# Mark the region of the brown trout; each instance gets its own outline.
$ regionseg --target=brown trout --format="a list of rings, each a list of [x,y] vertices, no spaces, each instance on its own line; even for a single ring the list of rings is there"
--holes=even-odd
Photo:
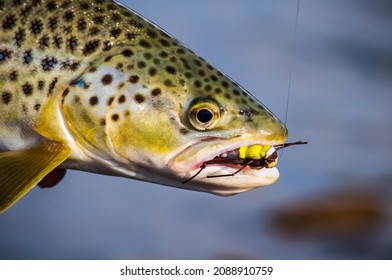
[[[237,83],[212,66],[163,30],[125,6],[111,0],[0,0],[0,212],[5,211],[37,184],[60,168],[78,170],[131,178],[175,187],[225,195],[231,195],[273,183],[280,177],[276,167],[266,168],[245,167],[236,176],[224,177],[219,175],[231,174],[238,170],[238,166],[226,163],[209,165],[197,176],[183,184],[185,180],[196,174],[203,164],[215,158],[238,157],[239,147],[263,147],[283,144],[287,137],[287,129],[268,109]]]

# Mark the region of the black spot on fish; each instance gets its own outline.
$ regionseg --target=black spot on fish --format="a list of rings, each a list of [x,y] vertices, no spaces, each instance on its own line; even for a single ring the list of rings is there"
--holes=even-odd
[[[133,55],[133,51],[129,49],[126,49],[122,51],[122,54],[127,57],[131,57]]]
[[[62,61],[60,65],[60,69],[63,70],[67,70],[69,69],[73,71],[77,70],[80,65],[79,62],[75,61],[65,60],[67,61]]]
[[[117,122],[119,119],[119,115],[117,114],[113,114],[111,117],[111,119],[115,122]]]
[[[151,29],[148,29],[147,32],[146,32],[149,37],[153,39],[156,39],[158,36],[157,32]]]
[[[128,40],[135,40],[133,39],[137,38],[137,34],[132,32],[127,32],[129,33],[125,33],[127,34],[125,35]]]
[[[112,14],[112,18],[114,22],[120,22],[121,20],[121,16],[118,14]]]
[[[124,95],[120,95],[119,100],[118,98],[118,103],[122,104],[123,103],[126,101],[126,96]]]
[[[155,76],[157,73],[157,69],[153,67],[149,69],[148,72],[151,77]]]
[[[190,72],[185,72],[184,74],[186,78],[191,79],[193,76],[194,75]]]
[[[164,85],[168,87],[172,86],[173,84],[173,83],[170,79],[166,79],[165,81],[164,79]]]
[[[100,25],[104,23],[104,17],[102,16],[97,16],[93,18],[93,22],[96,24],[99,24]]]
[[[206,74],[204,70],[200,69],[198,72],[199,76],[204,77],[205,77]]]
[[[66,13],[65,11],[64,17],[63,17],[66,22],[71,22],[74,18],[75,15],[74,14],[72,11],[67,11]]]
[[[5,31],[10,30],[14,28],[16,24],[16,20],[17,20],[14,14],[11,14],[7,15],[5,19],[3,21],[2,26]]]
[[[50,40],[48,36],[46,35],[42,36],[39,40],[39,47],[42,51],[43,50],[49,47],[49,40]]]
[[[136,102],[140,104],[144,102],[145,101],[145,97],[144,96],[140,94],[136,94],[134,98]]]
[[[18,78],[18,72],[16,71],[12,71],[11,73],[10,71],[9,78],[11,81],[16,81]]]
[[[32,5],[28,5],[24,7],[23,7],[20,13],[21,17],[24,18],[31,14],[32,10]]]
[[[99,101],[98,97],[96,96],[92,96],[89,100],[90,105],[93,106],[97,105]]]
[[[39,80],[37,86],[38,90],[43,90],[45,86],[45,81],[43,80]]]
[[[63,104],[66,97],[69,93],[69,88],[66,88],[62,94],[62,101],[61,101]]]
[[[106,120],[105,119],[101,119],[100,121],[100,125],[103,126],[107,125],[106,124]]]
[[[151,91],[152,96],[157,96],[161,94],[162,92],[160,88],[156,88]]]
[[[137,64],[137,65],[139,69],[143,69],[146,68],[147,65],[146,64],[144,61],[139,61]]]
[[[142,29],[143,27],[143,25],[139,22],[136,21],[132,19],[128,21],[129,24],[137,29]]]
[[[73,36],[67,40],[67,46],[69,50],[74,51],[77,49],[78,43],[78,42],[76,37]]]
[[[168,57],[168,53],[165,51],[161,51],[159,54],[160,57],[163,58],[167,58]]]
[[[52,95],[55,87],[58,81],[58,79],[56,76],[51,82],[49,85],[48,92],[47,96],[48,94],[48,96]]]
[[[231,99],[231,95],[227,93],[223,95],[225,96],[224,97],[229,100]]]
[[[174,75],[176,74],[176,69],[172,66],[167,66],[165,69],[167,73]]]
[[[53,39],[54,41],[54,45],[57,47],[55,48],[61,49],[63,41],[63,40],[62,36],[57,34],[58,35],[55,35],[54,39]]]
[[[107,57],[106,57],[104,61],[107,62],[109,62],[113,57],[114,56],[109,56]]]
[[[215,75],[211,75],[210,78],[211,80],[215,82],[219,80],[218,79]]]
[[[206,85],[205,85],[204,89],[207,91],[211,91],[212,90],[212,86],[208,84]]]
[[[82,2],[78,5],[80,5],[81,9],[86,11],[90,9],[90,4],[87,2]]]
[[[193,61],[196,66],[201,67],[202,67],[202,64],[199,60],[195,59]]]
[[[83,50],[83,54],[85,55],[89,55],[95,52],[99,47],[100,41],[98,40],[92,40],[94,41],[90,41],[87,43],[86,44]]]
[[[110,30],[110,35],[115,38],[119,37],[120,33],[121,35],[122,30],[118,28]]]
[[[34,110],[39,111],[39,110],[41,106],[42,105],[38,103],[34,105]]]
[[[49,1],[46,6],[47,10],[49,11],[53,11],[57,9],[57,5],[55,1]]]
[[[31,33],[35,35],[39,35],[42,32],[43,28],[43,24],[41,20],[39,19],[35,19],[37,20],[33,20],[30,25],[30,29]]]
[[[56,17],[52,17],[49,19],[48,26],[51,31],[55,31],[56,30],[58,26],[57,19]]]
[[[14,37],[15,43],[19,48],[22,45],[25,39],[25,31],[24,29],[20,29],[16,32],[15,33]]]
[[[85,19],[80,19],[77,24],[77,29],[80,31],[85,31],[87,27],[87,23]]]
[[[178,48],[176,52],[179,54],[185,54],[186,52],[183,48],[179,48],[179,50]]]
[[[33,86],[29,83],[28,82],[26,83],[22,86],[22,90],[25,95],[28,96],[32,95],[33,91]]]
[[[2,49],[0,49],[0,64],[4,64],[2,63],[9,61],[11,59],[12,55],[12,51],[6,48]]]
[[[45,57],[41,62],[42,69],[45,71],[51,71],[55,66],[58,62],[58,60],[54,57]]]
[[[105,85],[110,85],[112,83],[113,77],[111,74],[107,74],[103,76],[101,80],[102,84]]]
[[[239,96],[240,94],[240,92],[238,90],[234,89],[233,92],[234,95]]]
[[[224,81],[221,82],[223,83],[221,83],[224,88],[228,88],[229,86],[228,82]]]
[[[70,34],[72,31],[72,26],[70,25],[64,25],[63,28],[63,32],[66,34]]]
[[[197,88],[201,88],[202,87],[202,83],[198,80],[195,80],[194,82],[194,86]]]
[[[150,60],[153,56],[150,52],[147,52],[143,54],[143,56],[146,60]]]
[[[32,62],[33,58],[32,54],[32,50],[27,50],[27,51],[23,53],[22,58],[23,64],[30,64]]]
[[[139,45],[144,48],[148,48],[147,49],[151,48],[151,44],[147,41],[142,39],[141,41],[140,39]]]
[[[165,39],[161,39],[159,40],[160,44],[164,47],[170,47],[170,43],[166,40]]]
[[[109,106],[111,106],[114,100],[114,96],[112,96],[108,99],[107,104]]]
[[[109,51],[112,47],[113,44],[112,41],[105,41],[103,42],[103,46],[102,50],[105,51]]]
[[[10,103],[12,99],[12,95],[11,92],[7,91],[3,91],[5,92],[2,92],[1,97],[2,95],[2,103],[7,105],[8,104]]]
[[[130,75],[129,82],[130,82],[134,84],[138,83],[140,78],[138,78],[140,77],[136,75],[132,75],[131,77]]]

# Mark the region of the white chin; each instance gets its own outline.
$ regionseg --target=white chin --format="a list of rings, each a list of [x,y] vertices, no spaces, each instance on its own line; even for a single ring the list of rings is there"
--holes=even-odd
[[[265,168],[258,170],[248,168],[233,176],[218,177],[212,178],[207,178],[208,176],[223,175],[227,175],[232,174],[238,170],[227,166],[213,166],[211,165],[206,168],[198,175],[193,179],[182,186],[182,188],[189,188],[200,191],[213,193],[219,195],[225,196],[237,194],[246,191],[263,186],[269,185],[275,183],[279,177],[279,172],[277,168]],[[198,170],[191,171],[189,177],[194,175]]]

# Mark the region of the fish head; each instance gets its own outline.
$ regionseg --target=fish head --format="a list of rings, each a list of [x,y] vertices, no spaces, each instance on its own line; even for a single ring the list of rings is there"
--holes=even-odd
[[[279,175],[277,168],[265,168],[258,170],[247,168],[232,177],[207,178],[208,176],[233,173],[241,167],[230,164],[219,164],[209,165],[194,179],[184,184],[182,182],[197,172],[204,163],[220,155],[237,149],[242,146],[261,145],[275,145],[284,143],[287,137],[287,130],[277,117],[246,90],[191,51],[164,33],[160,33],[152,40],[140,40],[138,44],[117,46],[96,61],[77,78],[70,83],[62,99],[63,112],[68,126],[80,149],[86,153],[97,155],[111,169],[110,173],[176,187],[201,191],[222,195],[230,195],[273,183],[278,179]]]

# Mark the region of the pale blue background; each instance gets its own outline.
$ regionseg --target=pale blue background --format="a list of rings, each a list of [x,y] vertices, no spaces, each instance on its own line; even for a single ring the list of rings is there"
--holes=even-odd
[[[325,196],[351,185],[351,192],[360,184],[373,183],[375,193],[378,187],[391,189],[391,179],[392,131],[391,127],[392,115],[392,6],[390,1],[340,0],[302,0],[301,5],[292,86],[287,124],[290,132],[290,140],[309,140],[309,146],[292,148],[286,151],[280,163],[281,179],[274,185],[233,197],[227,198],[144,183],[132,180],[71,171],[61,185],[49,190],[35,189],[9,211],[0,216],[0,259],[163,259],[265,258],[269,259],[324,258],[389,258],[392,254],[390,237],[392,220],[390,211],[386,213],[388,218],[382,230],[370,237],[372,249],[358,252],[344,249],[332,251],[324,248],[321,241],[303,242],[281,238],[278,233],[268,230],[270,219],[278,209],[291,203]],[[296,9],[296,0],[200,0],[196,1],[170,0],[129,0],[125,3],[168,31],[218,68],[232,77],[250,91],[282,119],[285,114],[290,60],[289,56]],[[381,252],[378,247],[387,248]]]

